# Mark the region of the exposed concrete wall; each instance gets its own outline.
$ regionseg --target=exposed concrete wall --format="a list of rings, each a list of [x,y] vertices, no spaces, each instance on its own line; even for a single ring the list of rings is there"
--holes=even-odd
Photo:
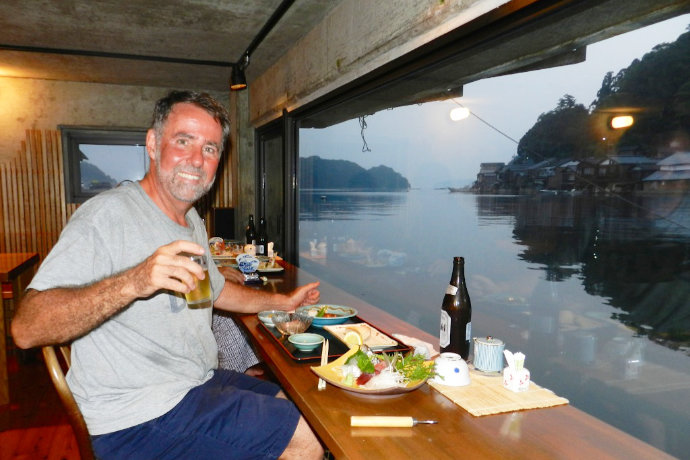
[[[25,130],[29,128],[40,129],[56,129],[58,125],[78,125],[145,128],[149,125],[155,101],[167,93],[170,89],[155,87],[127,86],[4,77],[0,77],[0,161],[14,157],[20,148],[20,144],[25,138]],[[228,105],[228,93],[219,92],[212,95],[225,105]]]
[[[343,0],[323,21],[302,39],[281,59],[265,73],[250,83],[251,104],[250,109],[250,119],[255,126],[261,125],[280,115],[283,109],[293,110],[393,60],[503,4],[509,0],[407,0],[385,1],[359,0]]]
[[[231,117],[233,121],[233,131],[231,136],[233,143],[231,152],[232,156],[231,164],[233,169],[233,203],[235,207],[235,234],[237,239],[243,239],[247,216],[255,212],[256,204],[256,164],[254,130],[249,121],[249,94],[246,90],[239,92],[230,92]]]

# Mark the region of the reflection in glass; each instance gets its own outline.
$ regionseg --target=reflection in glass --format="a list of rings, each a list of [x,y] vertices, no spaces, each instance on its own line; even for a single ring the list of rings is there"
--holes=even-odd
[[[438,335],[441,300],[450,275],[452,256],[465,256],[468,286],[473,306],[473,335],[500,337],[511,351],[525,352],[533,381],[569,399],[573,405],[673,455],[686,457],[690,444],[685,428],[690,425],[690,160],[690,135],[685,90],[652,105],[652,91],[637,94],[628,85],[642,68],[637,60],[654,47],[655,58],[677,48],[652,45],[622,65],[628,72],[593,72],[587,63],[491,79],[466,85],[464,95],[475,98],[472,113],[491,110],[499,131],[517,133],[523,150],[472,117],[456,123],[448,120],[449,103],[432,103],[381,112],[367,117],[370,152],[360,155],[348,140],[362,138],[354,120],[321,130],[300,130],[300,155],[345,159],[368,169],[383,163],[409,180],[410,188],[385,191],[315,188],[300,184],[299,262],[302,267],[434,335]],[[449,181],[480,173],[480,165],[509,165],[491,182],[490,193],[453,193],[470,184]],[[610,131],[611,109],[616,100],[640,108],[631,127]],[[598,76],[591,92],[577,98],[599,103],[589,108],[569,94],[594,74]],[[540,106],[544,90],[560,84],[557,108]],[[677,41],[690,50],[690,32],[683,32],[689,21],[683,18]],[[612,60],[630,48],[622,36],[617,48],[606,48]],[[529,130],[545,120],[555,121],[544,136]],[[566,163],[543,164],[540,170],[532,167],[552,154]],[[587,55],[596,57],[600,51],[593,45]],[[679,161],[659,163],[675,154]],[[572,124],[560,124],[570,112]],[[685,62],[672,57],[671,66]],[[312,171],[301,171],[302,176],[312,177]],[[506,95],[505,88],[521,88]]]
[[[129,180],[135,181],[143,178],[148,168],[148,157],[144,145],[105,145],[79,144],[79,150],[81,154],[79,165],[80,171],[80,191],[84,194],[92,194],[112,188],[122,181]]]

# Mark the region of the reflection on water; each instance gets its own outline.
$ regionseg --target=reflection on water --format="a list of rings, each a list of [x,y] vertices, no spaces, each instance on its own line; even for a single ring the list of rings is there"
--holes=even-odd
[[[690,447],[683,428],[690,424],[690,201],[684,195],[616,198],[579,196],[482,196],[434,191],[415,190],[405,193],[302,192],[300,199],[300,263],[303,267],[436,336],[441,299],[450,275],[452,256],[465,255],[470,294],[473,301],[473,331],[477,335],[492,335],[504,340],[508,349],[525,352],[534,381],[569,399],[572,404],[676,456],[683,457]]]
[[[370,218],[379,215],[390,215],[405,202],[405,195],[398,193],[388,193],[382,192],[376,193],[328,190],[316,190],[305,195],[306,199],[300,200],[301,220],[348,219],[352,218],[359,219],[366,217]]]
[[[617,198],[594,199],[583,197],[562,198],[550,196],[527,200],[512,200],[514,207],[503,203],[500,212],[515,218],[513,234],[516,242],[523,248],[518,255],[524,261],[538,264],[545,272],[545,279],[549,281],[562,281],[571,277],[579,277],[586,294],[601,297],[618,310],[612,316],[636,332],[672,348],[684,348],[687,353],[690,340],[690,243],[690,198],[673,195],[664,197],[637,197],[621,203]],[[487,209],[495,216],[496,210],[489,197],[478,197],[478,210]]]

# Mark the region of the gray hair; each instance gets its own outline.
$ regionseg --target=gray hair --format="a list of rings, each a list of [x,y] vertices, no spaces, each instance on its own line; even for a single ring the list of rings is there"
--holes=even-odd
[[[164,97],[157,101],[154,111],[151,127],[156,133],[157,142],[160,142],[164,126],[170,113],[175,105],[181,103],[191,103],[203,109],[217,121],[221,125],[223,138],[222,142],[221,155],[225,152],[228,144],[230,129],[230,118],[225,108],[215,99],[207,93],[203,92],[185,91],[180,91],[174,90]]]

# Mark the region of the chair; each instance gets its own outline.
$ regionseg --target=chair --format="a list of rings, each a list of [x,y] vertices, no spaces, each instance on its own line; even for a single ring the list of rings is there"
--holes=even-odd
[[[44,346],[42,349],[45,363],[53,384],[65,409],[76,438],[80,455],[82,460],[93,460],[95,457],[92,448],[90,436],[85,422],[72,393],[66,382],[65,373],[71,364],[71,352],[69,344],[56,346],[60,350],[62,358],[62,364],[56,353],[54,346]]]
[[[2,303],[2,307],[4,310],[4,316],[6,336],[6,343],[9,350],[11,342],[10,328],[10,324],[14,309],[13,301],[14,297],[12,284],[8,282],[2,282],[1,285]]]

